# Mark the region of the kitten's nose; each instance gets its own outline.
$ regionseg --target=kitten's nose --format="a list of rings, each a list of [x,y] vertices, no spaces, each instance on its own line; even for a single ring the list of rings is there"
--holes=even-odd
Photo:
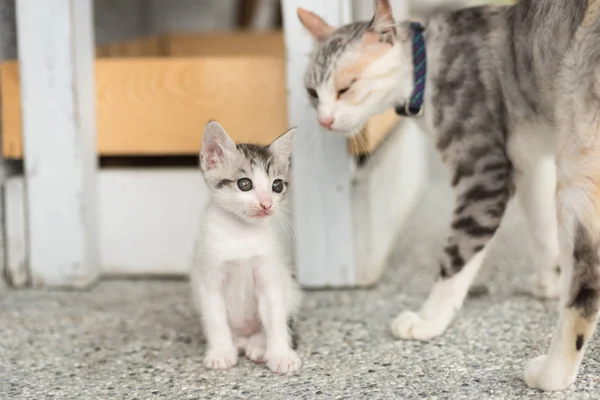
[[[334,122],[334,118],[332,116],[324,118],[320,117],[318,119],[320,125],[330,130]]]
[[[269,210],[272,206],[272,200],[270,199],[263,199],[265,200],[261,200],[260,205],[263,210]]]

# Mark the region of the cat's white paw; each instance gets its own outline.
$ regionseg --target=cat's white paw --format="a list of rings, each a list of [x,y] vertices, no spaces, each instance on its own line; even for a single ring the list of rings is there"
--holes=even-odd
[[[539,389],[546,391],[557,391],[566,389],[575,382],[577,373],[569,374],[560,364],[549,362],[548,356],[542,355],[530,361],[525,368],[524,375],[524,379],[528,387]]]
[[[301,361],[298,355],[294,351],[290,349],[286,353],[282,354],[266,355],[267,365],[270,370],[275,373],[280,374],[284,374],[293,373],[299,370],[301,366]]]
[[[222,348],[209,350],[204,360],[204,367],[212,369],[227,369],[231,368],[237,364],[238,358],[238,350],[234,347],[229,348]]]
[[[560,296],[561,287],[561,283],[560,274],[553,271],[544,276],[534,276],[532,279],[532,293],[535,297],[543,299],[558,299]]]
[[[244,350],[246,357],[253,361],[253,362],[260,363],[264,362],[265,358],[266,346],[266,342],[264,334],[260,333],[252,336],[247,342]]]
[[[405,311],[395,318],[391,325],[392,335],[398,339],[413,340],[429,340],[444,333],[446,326],[439,321],[435,320],[423,320],[418,314],[411,311]]]

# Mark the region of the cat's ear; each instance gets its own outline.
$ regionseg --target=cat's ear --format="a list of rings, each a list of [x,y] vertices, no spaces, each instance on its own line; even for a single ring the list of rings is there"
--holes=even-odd
[[[216,167],[230,154],[235,151],[236,147],[235,143],[228,135],[223,127],[217,121],[209,121],[205,128],[202,141],[202,147],[200,153],[200,158],[201,168],[204,170],[209,170]]]
[[[269,148],[272,153],[278,158],[286,162],[290,159],[292,152],[293,138],[297,128],[291,128],[276,139],[270,144]]]
[[[328,24],[320,17],[314,13],[309,11],[302,8],[297,8],[297,14],[300,21],[303,25],[311,34],[317,41],[323,41],[327,39],[331,34],[335,28]]]
[[[394,44],[396,33],[396,25],[389,0],[375,0],[375,13],[369,28],[380,36],[381,40],[390,44]]]

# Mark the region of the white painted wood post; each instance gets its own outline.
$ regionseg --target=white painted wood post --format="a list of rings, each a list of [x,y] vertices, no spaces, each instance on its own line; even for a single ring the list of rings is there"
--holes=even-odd
[[[13,177],[7,179],[4,184],[4,234],[5,232],[4,248],[6,267],[6,273],[8,280],[12,287],[17,288],[25,287],[29,281],[29,275],[27,259],[27,245],[26,226],[25,207],[24,182],[20,177]]]
[[[29,245],[29,265],[33,286],[52,286],[83,287],[95,281],[99,272],[96,196],[96,138],[94,64],[94,42],[92,0],[47,0],[41,1],[17,0],[18,51],[20,64],[25,172],[26,225]]]
[[[322,132],[317,122],[316,114],[310,105],[303,84],[303,78],[309,55],[313,47],[313,40],[298,20],[296,12],[298,7],[303,7],[320,15],[332,25],[337,26],[351,21],[352,0],[284,0],[283,4],[287,65],[288,109],[291,125],[298,127],[293,150],[293,202],[296,231],[296,262],[299,282],[306,287],[320,287],[327,286],[338,287],[354,285],[356,279],[352,220],[352,176],[355,166],[354,158],[347,153],[346,140],[343,136]]]

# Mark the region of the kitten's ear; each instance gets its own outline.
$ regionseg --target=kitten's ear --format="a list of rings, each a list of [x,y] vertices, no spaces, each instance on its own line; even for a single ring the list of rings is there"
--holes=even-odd
[[[331,25],[327,24],[323,19],[314,13],[309,11],[302,8],[297,8],[297,14],[300,21],[303,25],[311,34],[317,41],[324,41],[330,36],[334,29]]]
[[[291,128],[276,139],[272,142],[269,148],[274,155],[279,158],[287,161],[291,156],[292,152],[293,138],[297,128]]]
[[[236,147],[235,143],[227,134],[223,127],[217,121],[209,121],[205,128],[202,141],[202,147],[200,153],[200,158],[201,168],[204,170],[209,170],[218,166],[225,158],[229,154],[235,151]]]
[[[391,6],[389,0],[375,0],[375,13],[370,25],[370,29],[378,34],[382,40],[390,44],[394,44],[396,33],[396,28]]]

